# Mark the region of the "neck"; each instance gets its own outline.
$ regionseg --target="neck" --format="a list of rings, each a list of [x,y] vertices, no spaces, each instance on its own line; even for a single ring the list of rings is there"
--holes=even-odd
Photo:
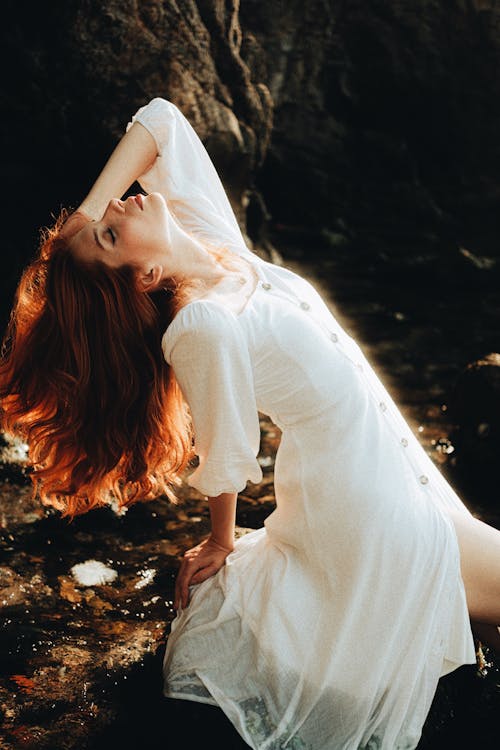
[[[224,271],[212,256],[200,242],[188,234],[172,221],[170,240],[175,249],[175,254],[173,258],[169,258],[168,265],[168,276],[165,272],[165,279],[174,279],[179,282],[194,279],[198,279],[208,282],[220,279]]]

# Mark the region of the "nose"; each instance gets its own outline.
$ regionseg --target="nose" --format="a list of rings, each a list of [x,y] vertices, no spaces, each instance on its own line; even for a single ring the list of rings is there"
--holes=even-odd
[[[114,198],[109,201],[103,214],[102,218],[109,221],[110,216],[116,215],[118,213],[123,213],[124,209],[123,208],[123,201],[117,198]]]

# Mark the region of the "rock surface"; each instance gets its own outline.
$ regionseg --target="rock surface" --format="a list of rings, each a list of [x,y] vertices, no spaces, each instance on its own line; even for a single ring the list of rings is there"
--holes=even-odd
[[[497,228],[496,218],[500,197],[497,177],[500,159],[498,128],[500,113],[500,9],[496,2],[455,0],[445,4],[430,0],[416,4],[403,0],[383,0],[368,4],[360,0],[320,0],[264,3],[259,0],[245,0],[240,9],[243,32],[243,55],[257,78],[268,86],[274,103],[274,124],[271,143],[264,166],[256,176],[272,215],[280,222],[319,228],[329,227],[374,253],[381,240],[399,254],[412,253],[407,241],[413,237],[420,246],[480,236],[486,241],[485,229]],[[498,242],[490,242],[486,248],[498,257]]]
[[[479,493],[483,487],[498,486],[498,458],[500,454],[500,353],[492,352],[467,365],[457,378],[450,403],[451,414],[456,424],[450,437],[456,449],[455,464],[456,471],[467,490]],[[484,496],[496,513],[500,511],[498,497],[489,495],[485,491]]]

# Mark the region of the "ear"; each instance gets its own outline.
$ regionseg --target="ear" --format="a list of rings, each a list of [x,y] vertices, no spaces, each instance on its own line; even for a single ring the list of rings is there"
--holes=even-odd
[[[159,288],[163,273],[163,267],[159,265],[155,265],[147,272],[139,274],[137,281],[138,287],[141,292],[152,292]]]

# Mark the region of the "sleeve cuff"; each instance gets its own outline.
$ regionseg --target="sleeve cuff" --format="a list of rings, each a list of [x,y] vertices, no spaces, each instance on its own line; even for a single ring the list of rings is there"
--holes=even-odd
[[[220,466],[217,470],[207,465],[201,465],[187,478],[187,484],[206,496],[215,497],[223,493],[239,493],[245,489],[248,481],[257,484],[261,482],[263,477],[262,469],[258,463],[257,458],[250,462],[243,462],[239,464],[233,464],[230,466]]]

